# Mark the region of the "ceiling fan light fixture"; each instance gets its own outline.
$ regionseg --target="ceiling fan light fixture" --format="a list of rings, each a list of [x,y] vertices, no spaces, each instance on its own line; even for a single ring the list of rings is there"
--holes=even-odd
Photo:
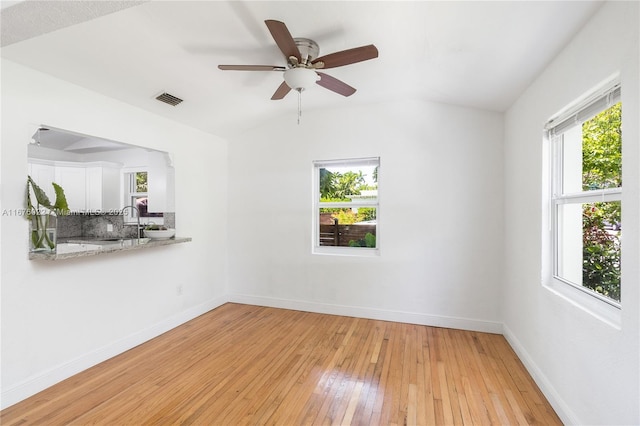
[[[314,85],[319,78],[318,74],[312,69],[300,67],[288,69],[284,73],[284,79],[288,86],[292,89],[300,92],[301,91],[306,90]]]

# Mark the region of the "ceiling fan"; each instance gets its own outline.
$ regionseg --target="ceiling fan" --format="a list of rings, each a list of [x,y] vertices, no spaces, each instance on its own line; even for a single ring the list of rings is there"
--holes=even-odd
[[[219,70],[258,71],[279,71],[284,73],[284,80],[270,99],[275,100],[283,99],[292,89],[301,92],[310,87],[315,83],[322,87],[344,96],[349,96],[355,93],[356,89],[333,77],[317,70],[333,68],[373,59],[378,57],[378,50],[373,44],[341,51],[319,57],[319,46],[315,41],[305,38],[293,38],[284,23],[276,20],[266,20],[265,22],[275,42],[284,55],[287,61],[287,66],[265,65],[218,65]]]

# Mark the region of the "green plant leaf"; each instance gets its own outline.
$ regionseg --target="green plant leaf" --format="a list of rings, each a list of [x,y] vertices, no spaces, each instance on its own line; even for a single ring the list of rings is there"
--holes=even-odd
[[[38,204],[47,208],[51,209],[52,207],[51,203],[46,194],[33,180],[29,175],[28,178],[28,182],[32,188]]]
[[[31,233],[31,238],[32,244],[34,248],[39,248],[38,243],[38,237],[39,235],[37,231],[36,230],[32,230]]]
[[[69,209],[65,194],[63,188],[59,185],[55,183],[52,183],[56,195],[56,199],[55,203],[51,208],[59,215],[65,215],[69,213],[70,209]]]
[[[27,181],[26,188],[26,200],[27,204],[26,206],[27,210],[26,215],[26,219],[31,220],[33,219],[33,215],[34,207],[31,200],[30,193],[29,181]]]

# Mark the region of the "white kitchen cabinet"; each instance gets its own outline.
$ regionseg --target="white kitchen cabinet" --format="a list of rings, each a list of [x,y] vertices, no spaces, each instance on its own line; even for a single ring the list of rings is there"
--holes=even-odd
[[[55,192],[52,183],[55,182],[55,167],[50,164],[34,163],[29,163],[29,174],[35,183],[45,192],[51,203],[55,202]],[[35,207],[36,201],[32,192],[32,201]]]
[[[55,170],[55,182],[64,189],[65,194],[69,208],[73,211],[84,211],[86,208],[86,172],[85,167],[79,166],[60,166],[56,165]]]
[[[116,210],[120,209],[122,187],[121,182],[121,169],[119,164],[104,162],[78,162],[41,160],[29,161],[29,174],[39,187],[43,189],[53,204],[56,198],[54,189],[50,183],[55,182],[63,188],[70,210],[80,212],[88,211],[92,212]]]
[[[167,183],[166,174],[166,167],[150,167],[148,173],[148,213],[160,213],[166,211],[166,181]]]
[[[106,212],[120,209],[120,190],[121,186],[120,181],[120,169],[113,166],[99,165],[101,166],[90,166],[86,168],[86,192],[87,196],[86,203],[86,209],[93,212],[98,211]]]
[[[151,152],[148,158],[148,211],[156,213],[175,211],[174,200],[175,191],[174,182],[174,169],[172,165],[172,160],[169,154],[158,152]]]

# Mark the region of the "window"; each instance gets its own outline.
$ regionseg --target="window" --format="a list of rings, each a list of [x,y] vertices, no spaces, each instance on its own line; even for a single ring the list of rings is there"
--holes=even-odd
[[[129,209],[125,209],[125,222],[129,223],[137,221],[137,214],[139,214],[141,223],[148,223],[163,224],[163,213],[150,213],[147,208],[148,202],[148,171],[134,171],[125,173],[125,206],[135,206],[137,210]]]
[[[622,113],[619,84],[610,84],[605,88],[549,122],[546,127],[551,153],[551,178],[550,199],[551,213],[552,271],[554,279],[574,287],[611,305],[619,307],[621,298],[622,170],[622,137],[621,133]]]
[[[369,158],[314,162],[314,242],[313,253],[324,253],[362,255],[378,255],[379,245],[378,223],[379,217],[379,173],[380,159],[376,158]]]

